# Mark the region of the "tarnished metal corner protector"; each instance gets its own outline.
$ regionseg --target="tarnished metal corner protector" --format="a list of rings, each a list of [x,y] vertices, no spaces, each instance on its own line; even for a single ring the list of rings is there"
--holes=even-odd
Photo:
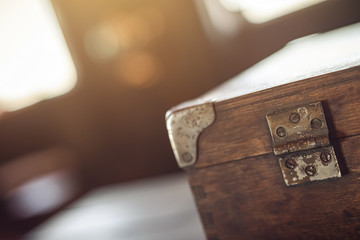
[[[289,186],[308,182],[341,177],[341,173],[334,150],[330,143],[328,133],[328,129],[321,102],[317,102],[300,106],[269,114],[266,117],[272,138],[274,154],[279,162],[285,184]]]
[[[191,166],[195,164],[197,160],[197,141],[199,136],[202,131],[213,123],[215,119],[215,111],[212,102],[211,102],[183,109],[179,111],[176,111],[166,115],[166,123],[170,141],[174,154],[180,168],[182,168]]]

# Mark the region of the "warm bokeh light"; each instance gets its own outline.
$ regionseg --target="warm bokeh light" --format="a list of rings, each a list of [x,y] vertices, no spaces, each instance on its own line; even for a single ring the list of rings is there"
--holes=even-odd
[[[115,57],[119,50],[118,38],[113,27],[110,25],[103,24],[99,24],[91,28],[87,33],[85,37],[85,41],[84,43],[87,54],[94,60],[101,61],[106,61],[111,59]]]
[[[140,87],[144,88],[153,86],[160,80],[162,73],[163,68],[161,62],[153,55],[145,51],[134,51],[127,54],[119,61],[120,65],[116,65],[115,73],[119,79],[124,82],[128,85],[135,87]]]
[[[0,31],[1,35],[0,42],[0,110],[10,111],[19,109],[44,99],[51,98],[66,93],[74,87],[77,79],[76,70],[53,10],[50,1],[46,0],[2,0],[0,3]]]
[[[164,16],[160,10],[150,7],[144,7],[132,12],[119,14],[110,15],[98,24],[92,27],[86,34],[84,41],[85,48],[87,53],[93,60],[98,61],[107,62],[125,54],[129,50],[141,48],[147,46],[164,32],[165,26]]]
[[[300,74],[326,65],[325,59],[345,63],[338,56],[344,54],[352,55],[355,46],[339,39],[328,45],[317,39],[327,37],[326,32],[360,20],[353,0],[339,1],[326,1],[262,24],[256,24],[256,17],[269,17],[266,12],[306,3],[313,4],[320,1],[298,0],[279,1],[247,0],[24,0],[0,0],[0,225],[0,239],[15,240],[116,240],[206,240],[205,232],[200,220],[217,224],[216,216],[203,212],[199,215],[194,201],[212,194],[211,189],[190,188],[187,179],[174,158],[164,120],[165,111],[204,102],[219,101],[262,90],[287,82],[288,76],[304,79]],[[306,39],[292,40],[319,32],[304,48],[294,47]],[[357,44],[360,40],[353,32],[345,31],[340,36],[352,38]],[[212,89],[224,82],[222,94]],[[228,80],[241,73],[240,81]],[[177,172],[177,176],[165,176]]]
[[[236,12],[240,11],[244,16],[247,20],[253,23],[262,23],[270,20],[290,13],[310,6],[322,2],[326,0],[271,0],[273,1],[266,0],[220,0],[223,6],[229,11]]]

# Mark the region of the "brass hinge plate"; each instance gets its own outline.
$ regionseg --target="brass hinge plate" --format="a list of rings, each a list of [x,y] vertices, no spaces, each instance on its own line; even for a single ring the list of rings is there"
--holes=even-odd
[[[321,102],[317,102],[273,113],[266,116],[272,139],[273,145],[273,151],[279,162],[284,180],[287,186],[313,181],[341,177],[341,173],[339,168],[337,159],[333,148],[330,144],[328,133],[328,129],[324,113]]]

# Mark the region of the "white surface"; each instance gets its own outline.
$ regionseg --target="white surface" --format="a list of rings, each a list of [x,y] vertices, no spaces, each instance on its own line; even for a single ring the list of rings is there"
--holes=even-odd
[[[243,95],[307,78],[360,65],[360,23],[337,30],[322,34],[314,35],[291,42],[282,49],[276,53],[257,64],[204,96],[204,98],[219,100],[227,99],[233,97]],[[220,89],[227,88],[226,95]]]
[[[349,68],[360,65],[360,22],[349,26],[325,33],[321,34],[312,35],[290,42],[282,49],[231,79],[200,97],[196,99],[185,102],[175,107],[177,109],[209,102],[221,101],[289,83]]]
[[[26,239],[29,240],[79,240],[83,239],[90,240],[198,240],[206,240],[201,225],[186,178],[185,174],[177,174],[162,177],[144,180],[124,185],[108,187],[92,192],[41,226],[30,234]]]
[[[32,217],[36,215],[49,213],[65,203],[65,202],[70,200],[75,193],[74,181],[72,181],[72,176],[68,173],[64,171],[58,171],[38,177],[29,181],[12,191],[9,195],[10,211],[16,216],[22,218]]]
[[[219,0],[222,4],[227,10],[232,12],[236,12],[240,11],[244,16],[247,20],[253,23],[263,23],[271,20],[288,14],[321,2],[326,1],[324,0],[270,0],[272,1],[266,0]]]

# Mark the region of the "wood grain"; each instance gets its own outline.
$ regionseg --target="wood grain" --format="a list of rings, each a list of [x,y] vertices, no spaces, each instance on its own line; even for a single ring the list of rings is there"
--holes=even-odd
[[[216,122],[201,133],[198,144],[199,154],[197,163],[193,168],[187,169],[190,181],[208,239],[227,240],[250,239],[360,239],[360,163],[359,159],[360,151],[360,66],[320,76],[215,103]],[[272,152],[271,138],[264,115],[280,110],[316,101],[322,101],[330,133],[330,137],[339,161],[343,177],[337,180],[330,180],[288,187],[284,183],[279,165]]]
[[[360,67],[353,68],[344,70],[272,88],[224,101],[214,103],[216,114],[216,118],[215,123],[203,131],[199,137],[198,146],[199,151],[198,156],[198,161],[195,167],[199,168],[241,159],[249,158],[248,161],[253,161],[252,157],[271,153],[272,149],[270,135],[266,121],[265,115],[275,111],[311,102],[322,101],[327,120],[330,130],[330,134],[333,140],[347,136],[360,134]]]
[[[359,159],[360,151],[359,145],[360,141],[360,136],[340,137],[337,153],[342,165],[343,177],[337,180],[330,180],[289,187],[284,184],[278,163],[271,153],[243,160],[233,161],[204,168],[194,168],[188,171],[190,184],[197,187],[192,189],[209,239],[227,240],[252,239],[360,239],[360,163]],[[201,194],[198,193],[201,188]]]

